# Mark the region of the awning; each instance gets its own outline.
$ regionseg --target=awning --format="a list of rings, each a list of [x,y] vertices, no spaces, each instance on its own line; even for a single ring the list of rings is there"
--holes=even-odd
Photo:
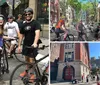
[[[6,1],[7,0],[0,0],[0,6],[2,6]]]

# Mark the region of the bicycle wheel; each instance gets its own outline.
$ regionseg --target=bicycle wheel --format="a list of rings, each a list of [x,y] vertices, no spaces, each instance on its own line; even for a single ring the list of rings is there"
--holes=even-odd
[[[1,63],[1,57],[2,55],[0,51],[0,78],[2,73],[2,72],[1,68],[2,70]]]
[[[9,73],[9,69],[8,58],[7,53],[5,49],[6,48],[3,48],[3,52],[1,60],[2,62],[2,70],[3,74],[4,72]]]
[[[14,56],[19,62],[24,61],[25,61],[25,59],[24,55],[20,54],[22,53],[16,53],[16,52],[13,54]]]
[[[38,83],[36,79],[37,79],[37,71],[35,70],[35,66],[32,65],[28,63],[23,63],[19,65],[13,70],[13,71],[10,78],[10,85],[39,85],[39,81]],[[31,66],[32,70],[32,72],[35,76],[33,80],[34,80],[34,83],[29,83],[29,80],[30,76],[29,78],[30,74],[29,71],[30,73],[30,69],[29,69],[27,74],[22,78],[20,76],[21,73],[25,71],[26,67],[26,65]]]
[[[68,34],[66,38],[66,41],[74,41],[74,36],[72,34]]]
[[[14,49],[13,48],[11,55],[12,53],[12,57],[13,55],[17,60],[21,62],[21,61],[25,61],[24,57],[25,56],[21,54],[23,53],[18,53],[17,48],[19,46],[16,45]]]

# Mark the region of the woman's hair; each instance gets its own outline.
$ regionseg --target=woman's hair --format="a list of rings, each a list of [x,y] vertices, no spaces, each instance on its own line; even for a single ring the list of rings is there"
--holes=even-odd
[[[1,26],[0,24],[1,34],[0,33],[1,37],[3,35],[3,31],[5,22],[5,18],[1,13],[0,16],[1,20],[3,20],[3,24]]]

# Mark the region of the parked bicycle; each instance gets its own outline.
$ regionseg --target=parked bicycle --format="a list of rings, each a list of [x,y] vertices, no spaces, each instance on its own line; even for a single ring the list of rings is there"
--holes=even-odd
[[[52,41],[74,41],[74,36],[71,34],[67,33],[66,35],[67,35],[65,39],[64,38],[65,33],[58,33],[60,34],[59,37],[57,37],[51,40]],[[55,33],[56,36],[55,28],[53,26],[50,31],[51,33]]]
[[[90,40],[94,41],[98,41],[100,38],[100,34],[99,30],[95,28],[96,29],[92,28],[94,27],[88,26],[89,32],[87,32],[88,37],[88,41],[92,41]]]
[[[48,62],[44,70],[42,72],[41,67],[39,67],[38,63],[49,56],[49,54],[48,54],[46,55],[38,60],[37,61],[35,56],[34,58],[34,62],[32,63],[21,62],[23,63],[19,65],[13,70],[13,71],[10,78],[10,85],[18,85],[18,84],[15,83],[18,82],[19,82],[19,85],[46,85],[48,84],[48,75],[49,75],[47,71],[49,67],[49,63]],[[20,73],[24,71],[26,67],[27,65],[29,68],[27,74],[27,75],[22,78],[19,77]],[[33,80],[35,81],[33,83],[29,82],[30,80],[29,75],[30,77],[30,71],[31,69],[32,71],[31,75],[32,74],[36,75],[35,76]],[[40,49],[44,50],[45,47],[49,47],[47,46],[42,45],[44,46],[38,49]],[[27,47],[27,48],[32,50],[35,48],[31,47]]]

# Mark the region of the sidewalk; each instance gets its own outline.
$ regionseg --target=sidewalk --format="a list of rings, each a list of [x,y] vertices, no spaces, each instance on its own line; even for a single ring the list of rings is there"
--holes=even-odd
[[[76,84],[72,84],[72,82],[61,82],[57,81],[53,81],[52,80],[51,85],[97,85],[96,82],[97,81],[91,81],[87,83],[88,82],[84,82],[78,81],[80,82]]]

